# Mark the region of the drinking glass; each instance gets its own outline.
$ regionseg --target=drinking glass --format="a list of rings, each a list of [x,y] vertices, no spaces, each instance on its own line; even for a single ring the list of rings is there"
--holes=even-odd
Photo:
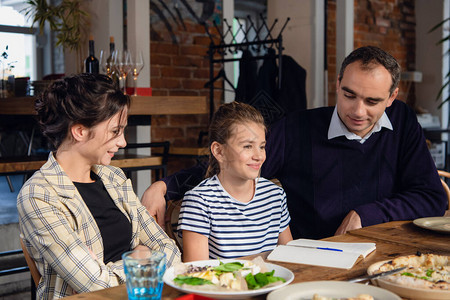
[[[114,59],[114,63],[115,67],[118,72],[119,76],[119,81],[123,81],[123,93],[127,95],[126,88],[126,79],[128,74],[131,70],[132,65],[132,61],[130,52],[127,50],[123,51],[119,50],[115,50]]]
[[[145,299],[160,300],[163,287],[163,277],[166,267],[166,253],[159,251],[154,251],[149,248],[142,250],[136,250],[125,252],[122,256],[126,278],[126,285],[129,300]]]
[[[107,52],[103,50],[101,50],[100,55],[100,66],[103,73],[108,76],[111,77],[112,71],[112,60],[109,56]]]
[[[137,79],[140,73],[144,66],[144,63],[142,51],[139,51],[137,55],[136,56],[134,63],[132,65],[132,72],[134,84],[134,96],[137,96]]]

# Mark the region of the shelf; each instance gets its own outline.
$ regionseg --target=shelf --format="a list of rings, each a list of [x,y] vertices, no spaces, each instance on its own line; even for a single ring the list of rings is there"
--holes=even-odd
[[[131,96],[131,106],[129,111],[129,115],[169,115],[192,114],[208,114],[209,112],[205,96]],[[17,97],[15,98],[8,98],[0,99],[0,115],[35,115],[34,103],[35,99],[34,97]]]

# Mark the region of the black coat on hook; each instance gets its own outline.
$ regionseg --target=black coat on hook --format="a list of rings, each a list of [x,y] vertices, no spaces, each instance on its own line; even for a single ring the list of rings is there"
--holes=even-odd
[[[240,74],[239,81],[243,83],[253,81],[256,85],[255,89],[251,91],[243,90],[246,94],[245,98],[239,89],[236,94],[236,101],[245,102],[255,107],[263,114],[266,124],[269,126],[281,118],[288,113],[306,109],[306,70],[297,63],[291,56],[282,55],[281,68],[282,72],[280,89],[278,89],[278,74],[279,67],[277,64],[275,53],[273,49],[269,49],[269,53],[265,59],[263,64],[259,70],[258,75],[253,77],[247,77],[248,72]]]
[[[249,103],[254,96],[257,89],[256,85],[257,69],[257,64],[252,55],[250,50],[244,50],[239,64],[240,72],[239,78],[236,90],[235,100],[240,102]]]

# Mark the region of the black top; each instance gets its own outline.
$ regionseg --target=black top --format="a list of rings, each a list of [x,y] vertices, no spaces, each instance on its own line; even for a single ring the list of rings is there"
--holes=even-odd
[[[99,228],[103,240],[104,252],[104,263],[113,262],[120,260],[123,253],[130,250],[132,231],[131,224],[127,218],[115,204],[112,198],[108,193],[99,177],[95,173],[91,172],[91,178],[96,181],[92,183],[82,183],[74,182],[75,185],[92,214]]]

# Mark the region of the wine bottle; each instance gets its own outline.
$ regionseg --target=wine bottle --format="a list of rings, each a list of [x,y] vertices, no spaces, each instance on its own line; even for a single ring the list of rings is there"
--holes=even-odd
[[[108,73],[116,86],[120,85],[119,84],[119,76],[117,70],[117,69],[114,65],[113,54],[115,50],[114,36],[110,36],[110,51],[109,56],[107,59],[107,65]]]
[[[94,44],[93,36],[91,35],[89,39],[89,56],[86,58],[85,63],[86,73],[93,73],[98,74],[99,72],[99,62],[97,58],[95,57]]]
[[[107,66],[110,67],[113,62],[112,60],[113,60],[112,56],[115,49],[114,37],[112,36],[110,36],[110,45],[109,43],[110,48],[110,52],[108,57],[106,61],[107,61]]]

